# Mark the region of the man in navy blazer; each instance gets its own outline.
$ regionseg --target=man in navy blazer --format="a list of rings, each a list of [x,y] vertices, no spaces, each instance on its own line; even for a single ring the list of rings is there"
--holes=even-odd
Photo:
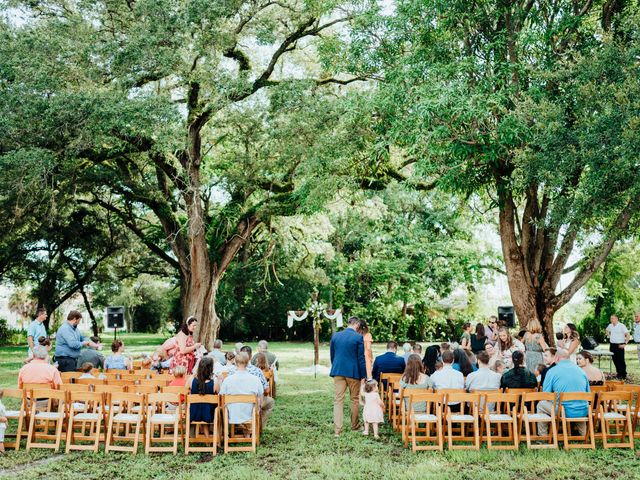
[[[403,373],[405,369],[405,361],[403,357],[397,355],[398,344],[394,341],[389,341],[387,344],[387,352],[375,358],[372,370],[372,377],[378,382],[381,373]]]
[[[341,434],[343,426],[343,411],[344,397],[347,389],[349,390],[350,400],[351,427],[353,431],[359,429],[359,395],[361,383],[366,377],[366,364],[364,354],[364,344],[363,337],[357,331],[361,320],[357,317],[351,317],[348,321],[348,328],[333,335],[330,344],[330,357],[332,365],[330,375],[334,380],[335,391],[334,402],[334,423],[336,436]]]

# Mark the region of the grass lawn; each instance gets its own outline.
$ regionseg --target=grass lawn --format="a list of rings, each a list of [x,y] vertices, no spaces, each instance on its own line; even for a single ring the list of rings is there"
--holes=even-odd
[[[412,479],[448,478],[477,480],[484,479],[625,479],[640,478],[640,458],[629,450],[563,451],[544,451],[534,452],[521,448],[519,452],[489,452],[484,448],[478,452],[421,452],[416,455],[403,448],[399,435],[384,427],[380,442],[350,431],[337,439],[333,437],[332,416],[332,381],[327,377],[314,377],[297,374],[295,369],[312,364],[313,349],[310,344],[288,343],[273,343],[270,348],[279,356],[281,368],[276,408],[263,435],[263,441],[256,454],[221,454],[209,461],[202,461],[202,455],[164,454],[146,455],[73,453],[68,455],[43,450],[10,452],[0,457],[0,478],[25,479],[43,478],[68,479],[172,479],[227,478],[235,480],[260,478],[319,479],[387,478]],[[0,347],[0,386],[14,386],[21,361],[26,352],[26,347]],[[150,351],[162,341],[157,335],[124,335],[128,352]],[[626,352],[630,371],[639,379],[640,371],[634,345]],[[328,365],[328,348],[325,344],[321,351],[321,363]],[[376,350],[381,351],[384,347],[377,345]],[[348,412],[344,414],[348,424]]]

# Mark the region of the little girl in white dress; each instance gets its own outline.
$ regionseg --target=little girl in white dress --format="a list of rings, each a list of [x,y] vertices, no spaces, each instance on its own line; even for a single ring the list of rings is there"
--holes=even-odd
[[[378,440],[379,436],[378,430],[379,428],[379,424],[384,422],[384,405],[379,395],[377,383],[375,380],[370,380],[364,384],[361,390],[361,404],[364,406],[363,413],[364,426],[363,435],[369,435],[369,425],[371,424],[373,428],[374,438]]]

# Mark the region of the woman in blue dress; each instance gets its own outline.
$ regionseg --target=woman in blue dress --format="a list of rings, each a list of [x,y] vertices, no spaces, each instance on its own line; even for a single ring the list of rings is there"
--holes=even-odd
[[[204,356],[199,363],[196,374],[192,381],[190,391],[191,394],[212,395],[219,391],[219,385],[214,384],[213,373],[214,361],[212,357]],[[214,423],[214,413],[216,406],[211,404],[203,403],[192,403],[190,406],[190,422],[207,422],[204,426],[204,433],[205,437],[209,437],[210,433],[208,424]]]
[[[111,347],[113,354],[106,358],[104,368],[110,370],[132,370],[132,365],[129,358],[128,358],[123,355],[124,349],[124,343],[120,340],[114,340]]]

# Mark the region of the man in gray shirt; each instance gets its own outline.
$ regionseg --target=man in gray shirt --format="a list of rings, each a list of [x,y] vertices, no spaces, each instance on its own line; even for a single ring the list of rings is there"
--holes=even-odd
[[[226,365],[226,361],[225,354],[221,350],[223,343],[220,339],[216,339],[214,342],[212,351],[207,354],[211,357],[216,361],[222,365]]]
[[[103,369],[104,365],[105,358],[103,354],[96,348],[90,347],[82,350],[79,357],[78,357],[76,366],[79,370],[84,363],[89,363],[93,364],[94,368],[98,368]],[[89,339],[95,344],[100,345],[100,338],[96,336],[93,336]]]

